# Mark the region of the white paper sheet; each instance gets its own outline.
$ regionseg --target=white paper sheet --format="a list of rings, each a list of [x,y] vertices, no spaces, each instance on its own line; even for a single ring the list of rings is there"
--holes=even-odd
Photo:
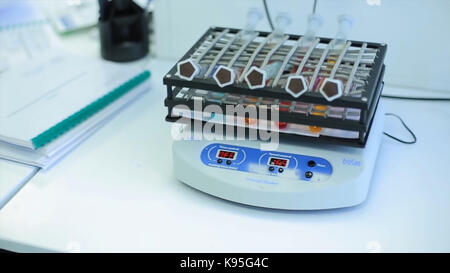
[[[37,136],[51,127],[119,86],[141,72],[134,69],[125,69],[123,66],[100,60],[76,56],[62,52],[31,61],[25,66],[0,74],[0,140],[22,146],[32,148],[31,139]]]

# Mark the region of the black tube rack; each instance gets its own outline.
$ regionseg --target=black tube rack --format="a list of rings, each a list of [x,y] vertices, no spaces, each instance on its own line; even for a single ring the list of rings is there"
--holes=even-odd
[[[344,58],[337,66],[345,67],[346,71],[353,70],[350,75],[361,72],[361,79],[354,79],[350,76],[345,84],[351,86],[351,91],[332,101],[327,100],[318,90],[312,89],[298,97],[294,97],[285,90],[286,81],[273,84],[273,80],[264,87],[251,90],[245,81],[239,80],[228,86],[220,87],[212,77],[212,73],[200,75],[187,80],[179,76],[177,63],[163,78],[163,82],[167,87],[167,96],[164,103],[168,110],[167,121],[175,123],[181,116],[174,116],[172,110],[176,105],[184,105],[193,111],[194,101],[188,96],[180,97],[180,92],[191,93],[197,90],[224,93],[228,96],[247,96],[261,99],[270,99],[276,102],[289,103],[289,111],[279,111],[279,121],[290,123],[356,132],[358,137],[350,138],[344,138],[326,135],[310,136],[280,132],[280,139],[303,140],[314,142],[324,142],[361,147],[365,146],[380,97],[383,86],[384,60],[387,48],[386,44],[356,41],[348,41],[349,48],[355,58]],[[306,56],[297,49],[291,50],[296,54],[289,56],[289,52],[303,36],[286,34],[284,39],[273,51],[274,45],[267,42],[272,34],[268,32],[256,32],[251,42],[247,43],[246,48],[238,54],[229,46],[236,42],[235,48],[243,45],[235,36],[239,36],[242,32],[238,29],[218,27],[212,27],[203,35],[181,59],[179,63],[194,58],[209,71],[215,71],[207,68],[212,65],[216,66],[222,63],[228,46],[228,55],[241,54],[235,58],[237,62],[241,58],[246,60],[244,56],[250,56],[250,65],[244,65],[245,60],[235,64],[244,70],[251,65],[261,64],[261,58],[276,59],[269,55],[275,52],[279,61],[289,58],[294,59],[297,53],[297,61],[301,61]],[[312,57],[308,56],[312,65],[308,65],[310,70],[315,70],[314,64],[319,65],[318,71],[324,70],[332,64],[336,63],[337,53],[330,52],[320,64],[318,56]],[[322,115],[311,114],[311,107],[321,106],[331,110],[332,108],[343,109],[343,116],[338,118],[330,116],[327,109]],[[319,38],[315,49],[320,53],[335,40],[328,38]],[[205,101],[203,105],[215,104],[221,107],[224,112],[227,104],[227,100],[219,102]],[[305,113],[292,111],[295,105],[306,105],[310,106]],[[348,110],[356,111],[360,115],[352,119],[345,117]],[[291,72],[284,67],[280,67],[280,75],[288,76]],[[360,63],[361,57],[365,52],[369,52],[367,61]],[[229,42],[223,42],[219,45],[221,39]],[[242,101],[238,104],[247,104]],[[359,53],[359,61],[356,57]]]

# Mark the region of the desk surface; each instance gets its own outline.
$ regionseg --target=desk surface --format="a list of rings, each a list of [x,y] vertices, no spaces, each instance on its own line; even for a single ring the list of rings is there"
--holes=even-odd
[[[152,71],[151,90],[83,143],[47,172],[38,172],[0,212],[0,247],[16,250],[86,251],[214,252],[253,252],[354,251],[358,252],[375,251],[450,251],[450,173],[445,171],[450,165],[449,124],[450,108],[448,103],[384,100],[386,111],[400,114],[418,136],[416,145],[404,145],[387,138],[383,139],[368,199],[362,205],[352,208],[322,211],[303,211],[293,212],[255,208],[226,201],[204,194],[178,181],[173,177],[170,132],[171,124],[164,121],[166,110],[162,104],[166,93],[161,79],[174,62],[151,60],[148,65]],[[409,137],[397,120],[386,117],[385,130],[405,138]]]

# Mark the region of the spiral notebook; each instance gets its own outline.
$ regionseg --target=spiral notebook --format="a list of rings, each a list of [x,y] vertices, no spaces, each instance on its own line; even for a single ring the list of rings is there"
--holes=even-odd
[[[48,167],[91,134],[121,109],[147,90],[150,72],[139,68],[135,65],[123,65],[96,59],[82,57],[60,52],[34,59],[22,66],[0,74],[0,157],[40,167]]]

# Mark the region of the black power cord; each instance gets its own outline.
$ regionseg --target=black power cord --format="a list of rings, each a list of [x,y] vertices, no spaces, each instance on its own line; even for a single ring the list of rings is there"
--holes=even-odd
[[[317,5],[317,0],[314,0],[313,6],[312,13],[315,14]]]
[[[266,0],[262,0],[267,19],[269,24],[272,31],[274,30],[274,27],[272,19],[268,8],[267,2]],[[314,0],[313,4],[312,13],[315,14],[317,5],[317,0]]]
[[[412,100],[430,101],[450,101],[450,96],[449,98],[435,97],[409,97],[399,96],[385,95],[381,95],[381,97],[393,99],[397,99]]]
[[[265,8],[266,17],[270,26],[270,27],[272,31],[274,30],[274,26],[269,12],[266,0],[263,0],[264,10]]]
[[[395,140],[404,144],[412,144],[416,143],[417,139],[417,138],[413,132],[405,123],[400,116],[397,115],[393,113],[385,113],[386,116],[393,116],[397,118],[402,124],[405,128],[411,135],[413,138],[413,140],[412,141],[408,141],[402,140],[389,134],[390,133],[383,132],[383,134]]]
[[[398,96],[386,95],[382,95],[380,96],[384,98],[397,99],[409,100],[428,101],[450,101],[450,98],[430,97],[410,97]],[[408,131],[414,139],[411,141],[405,141],[391,135],[385,132],[383,132],[383,134],[399,142],[406,144],[412,144],[416,143],[417,139],[417,138],[413,132],[398,115],[391,113],[387,113],[384,115],[389,116],[394,116],[399,119],[402,124]]]

